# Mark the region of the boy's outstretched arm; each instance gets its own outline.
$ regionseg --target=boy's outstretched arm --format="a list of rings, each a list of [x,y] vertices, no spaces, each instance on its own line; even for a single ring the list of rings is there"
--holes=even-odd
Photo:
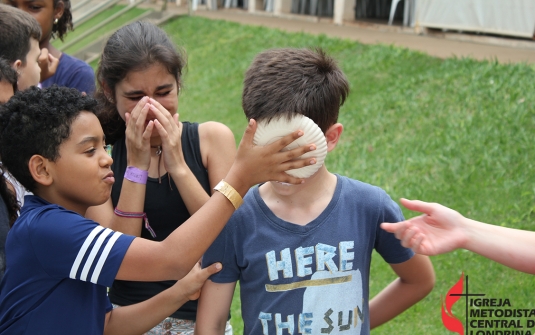
[[[224,227],[226,223],[235,210],[233,204],[220,192],[215,192],[205,204],[177,229],[161,242],[156,242],[140,238],[135,238],[127,251],[115,279],[127,280],[154,281],[176,279],[182,278],[202,256]],[[250,187],[261,182],[272,180],[290,183],[301,183],[303,179],[292,177],[284,172],[288,170],[310,165],[315,163],[315,159],[300,159],[294,160],[305,153],[315,149],[315,145],[303,146],[287,151],[280,151],[285,147],[304,134],[302,131],[297,131],[284,137],[277,141],[265,146],[257,146],[253,144],[253,139],[256,128],[256,122],[251,120],[240,143],[235,161],[224,179],[229,184],[243,197]]]
[[[369,307],[370,319],[370,328],[372,329],[392,319],[425,297],[433,288],[435,281],[435,276],[432,264],[428,257],[416,254],[410,260],[397,264],[390,264],[394,271],[399,277],[386,287],[370,301]]]
[[[384,223],[380,226],[387,231],[394,233],[397,238],[401,240],[403,246],[411,248],[418,253],[426,255],[436,255],[452,251],[458,248],[466,249],[517,270],[535,275],[535,232],[507,228],[484,223],[469,219],[449,208],[435,203],[428,203],[416,200],[412,201],[401,198],[401,203],[408,209],[425,213],[422,215],[399,223]]]
[[[222,269],[221,263],[216,263],[203,269],[198,262],[194,267],[184,278],[168,289],[148,300],[135,304],[114,309],[106,314],[105,323],[104,334],[107,335],[119,334],[117,335],[141,334],[148,331],[175,311],[181,306],[188,301],[198,299],[202,286],[211,275],[216,273]]]
[[[195,328],[195,335],[223,335],[225,332],[226,323],[228,319],[230,309],[235,288],[237,282],[227,283],[215,283],[208,279],[201,292],[197,312]]]

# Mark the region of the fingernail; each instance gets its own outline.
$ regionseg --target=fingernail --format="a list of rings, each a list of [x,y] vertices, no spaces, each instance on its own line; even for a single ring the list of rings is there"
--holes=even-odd
[[[222,269],[222,264],[221,263],[217,263],[216,265],[216,269],[219,269],[217,270]]]
[[[316,148],[315,145],[311,145],[309,149],[312,151],[317,149]]]
[[[304,134],[303,131],[299,131],[298,134],[298,136],[302,136]]]
[[[315,164],[316,162],[316,160],[314,159],[312,159],[308,162],[311,164]]]
[[[249,125],[253,125],[253,119],[250,119],[249,121]]]

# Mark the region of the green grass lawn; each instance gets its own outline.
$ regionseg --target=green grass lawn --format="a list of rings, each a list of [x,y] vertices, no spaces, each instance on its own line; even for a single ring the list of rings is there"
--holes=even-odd
[[[264,49],[276,47],[322,47],[336,58],[349,79],[352,91],[341,111],[339,121],[346,126],[341,141],[326,161],[328,170],[383,187],[395,200],[404,197],[443,203],[474,219],[505,226],[534,230],[535,214],[535,145],[535,85],[533,68],[526,65],[505,65],[468,59],[437,59],[421,53],[386,45],[370,46],[351,41],[235,24],[196,17],[182,17],[167,24],[163,27],[188,54],[188,70],[184,78],[184,88],[180,96],[180,119],[200,122],[214,120],[227,124],[239,140],[246,125],[240,103],[243,75],[255,55]],[[372,334],[451,334],[441,323],[441,299],[457,281],[463,272],[470,276],[470,293],[485,293],[487,298],[508,298],[514,308],[534,309],[535,277],[514,271],[476,255],[460,250],[432,258],[437,276],[435,290],[420,303],[392,321],[374,330]],[[378,255],[373,256],[371,274],[371,295],[376,294],[396,276]],[[233,302],[232,321],[237,334],[241,334],[239,302]],[[464,297],[454,308],[454,313],[464,321]],[[408,218],[416,213],[404,211]]]

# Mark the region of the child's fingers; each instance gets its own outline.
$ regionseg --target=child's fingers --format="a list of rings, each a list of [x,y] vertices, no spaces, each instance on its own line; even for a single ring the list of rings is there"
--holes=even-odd
[[[202,270],[205,277],[205,280],[209,278],[212,275],[222,270],[222,264],[218,262],[213,264],[212,264]]]
[[[398,229],[398,227],[396,227],[400,224],[396,223],[391,223],[383,222],[385,223],[381,223],[380,226],[382,229],[390,233],[395,233]]]
[[[419,232],[415,234],[413,238],[409,243],[409,247],[414,251],[418,253],[424,253],[424,251],[422,243],[424,236],[422,233]]]
[[[309,165],[315,164],[316,162],[315,158],[310,158],[312,157],[301,159],[296,159],[299,157],[308,152],[316,150],[316,144],[308,144],[310,145],[305,145],[292,149],[293,150],[282,151],[276,155],[280,156],[279,160],[283,162],[288,162],[286,167],[284,166],[285,170],[293,169],[298,168]]]
[[[173,120],[173,115],[164,107],[156,100],[152,98],[150,98],[148,102],[149,102],[151,109],[158,120],[166,127],[168,122],[170,124]]]
[[[400,201],[403,206],[412,211],[415,211],[428,214],[431,215],[432,212],[434,208],[434,204],[425,202],[418,200],[410,200],[402,198]]]
[[[131,115],[135,121],[138,117],[142,110],[147,104],[149,98],[147,97],[143,97],[136,105],[131,112]]]
[[[414,227],[408,226],[407,229],[400,231],[396,232],[395,235],[401,242],[402,246],[409,248],[411,247],[411,242],[414,236],[416,235],[417,231]]]
[[[47,48],[43,48],[42,47],[41,52],[38,58],[39,64],[44,66],[49,60],[49,53]]]
[[[301,130],[297,130],[266,146],[269,147],[274,148],[275,153],[276,152],[280,151],[300,137],[304,135],[304,132]],[[316,149],[311,149],[303,151],[304,145],[303,147],[299,147],[292,150],[286,151],[284,152],[291,157],[289,159],[293,158],[298,157],[307,152]]]
[[[173,115],[173,120],[176,124],[178,128],[178,135],[181,140],[182,131],[183,129],[183,125],[179,120],[179,113],[177,113]]]
[[[242,140],[239,145],[242,145],[242,143],[247,144],[251,144],[253,143],[254,135],[256,131],[257,127],[257,123],[254,119],[250,119],[247,127],[242,138]]]
[[[164,137],[178,144],[181,132],[180,129],[180,124],[178,121],[178,116],[176,113],[173,115],[166,110],[161,104],[156,105],[156,100],[150,98],[149,108],[153,113],[156,118],[157,123],[157,128],[163,140],[163,136]],[[165,130],[165,135],[161,130]],[[160,128],[158,126],[162,127]]]
[[[147,126],[143,132],[143,134],[142,136],[144,141],[150,141],[151,136],[155,125],[155,122],[151,120],[147,125]]]
[[[202,287],[208,278],[212,275],[218,272],[222,269],[222,264],[218,262],[210,265],[202,270],[199,263],[195,264],[195,265],[190,272],[185,278],[190,278],[186,280],[188,282],[186,290],[188,290],[188,299],[193,300],[198,299],[200,295],[200,291]]]
[[[288,156],[285,156],[285,158],[280,160],[284,162],[279,165],[279,169],[282,171],[285,171],[297,169],[307,166],[316,164],[316,158],[312,157],[311,157],[300,159],[285,161],[286,160]]]
[[[145,131],[146,125],[146,120],[150,104],[146,104],[142,106],[141,111],[140,109],[138,113],[137,107],[139,107],[137,105],[131,113],[131,114],[130,118],[134,124],[138,132],[139,131]]]
[[[163,112],[164,111],[168,112],[165,114],[170,114],[164,106],[162,105],[156,100],[152,98],[150,98],[149,101],[149,103],[153,105],[159,110]]]
[[[161,124],[163,128],[168,129],[171,131],[172,124],[174,124],[175,123],[173,119],[171,114],[165,110],[165,112],[163,112],[154,105],[149,103],[148,107],[152,112],[156,118],[157,121]]]
[[[163,125],[162,124],[159,119],[156,119],[153,121],[156,129],[162,141],[162,146],[166,151],[168,147],[172,148],[173,144],[177,144],[178,142],[173,139],[175,139],[180,136],[180,127],[177,125],[179,129],[176,131],[172,129],[168,128],[167,128]]]
[[[275,176],[272,180],[272,181],[276,181],[284,183],[293,184],[301,184],[305,182],[305,179],[301,178],[297,178],[290,175],[284,172],[281,172],[281,173]]]
[[[54,57],[52,54],[48,54],[49,70],[49,74],[51,75],[55,74],[56,71],[59,64],[59,58]]]
[[[409,229],[410,225],[407,221],[400,221],[402,222],[392,223],[381,223],[380,227],[384,230],[390,233],[393,233],[398,239],[402,239],[402,237],[403,233]]]

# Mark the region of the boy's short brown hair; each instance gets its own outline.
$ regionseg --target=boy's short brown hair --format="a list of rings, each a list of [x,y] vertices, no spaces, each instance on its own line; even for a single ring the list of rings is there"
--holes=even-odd
[[[303,114],[311,119],[325,132],[329,127],[337,122],[339,110],[349,93],[349,84],[344,74],[339,68],[333,58],[327,56],[323,50],[285,48],[283,49],[270,49],[257,55],[245,75],[242,104],[247,119],[264,120],[269,120],[283,116],[289,118],[296,114]]]
[[[4,58],[11,64],[20,59],[25,64],[27,55],[31,46],[30,39],[33,38],[39,41],[41,37],[41,28],[36,19],[29,14],[21,10],[8,5],[0,4],[0,57]]]

